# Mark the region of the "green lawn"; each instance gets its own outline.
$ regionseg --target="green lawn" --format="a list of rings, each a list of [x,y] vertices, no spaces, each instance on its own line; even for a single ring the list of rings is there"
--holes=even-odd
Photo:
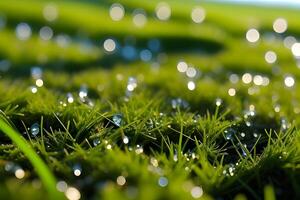
[[[264,7],[201,2],[172,0],[166,1],[171,10],[171,17],[165,21],[158,19],[155,14],[160,1],[119,0],[126,12],[120,21],[111,20],[110,7],[116,1],[85,1],[5,0],[0,3],[0,199],[93,199],[270,199],[300,199],[300,139],[299,135],[300,91],[298,83],[300,76],[300,59],[293,55],[291,46],[300,37],[300,11],[294,8]],[[191,13],[195,6],[205,10],[205,20],[197,25],[191,18]],[[273,22],[280,17],[287,21],[288,27],[284,33],[274,33]],[[250,43],[246,38],[246,32],[254,27],[260,34],[258,42]],[[143,27],[135,25],[133,13],[139,12],[147,16]],[[105,43],[115,51],[109,53],[104,47]],[[44,13],[52,9],[52,16]],[[113,44],[109,43],[107,39],[113,39]]]

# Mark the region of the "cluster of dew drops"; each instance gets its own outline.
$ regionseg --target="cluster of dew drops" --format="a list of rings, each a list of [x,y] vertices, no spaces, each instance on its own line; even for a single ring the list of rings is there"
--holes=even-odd
[[[151,67],[155,70],[159,69],[160,62],[164,61],[166,57],[165,53],[161,52],[162,46],[158,39],[152,39],[148,41],[147,47],[140,49],[134,46],[135,42],[135,37],[127,37],[123,46],[112,36],[103,40],[103,49],[108,55],[120,56],[120,58],[131,61],[139,59],[144,62],[151,63]],[[286,19],[282,18],[277,18],[273,23],[273,27],[274,33],[263,35],[265,40],[270,41],[278,38],[282,40],[285,47],[291,50],[298,68],[300,68],[300,44],[295,37],[284,35],[288,28],[288,23]],[[235,96],[239,91],[233,86],[241,80],[245,85],[251,85],[248,90],[248,94],[252,95],[256,93],[259,87],[269,86],[270,78],[266,75],[247,72],[240,77],[238,74],[229,74],[229,81],[234,85],[228,88],[228,96]],[[192,64],[180,59],[177,64],[177,69],[179,73],[184,74],[187,78],[187,90],[193,91],[197,88],[196,81],[202,76],[202,72]],[[94,102],[89,96],[89,90],[87,85],[82,84],[77,93],[67,92],[65,100],[58,101],[60,106],[65,107],[78,101],[92,107],[94,106]],[[59,46],[64,47],[68,46],[72,41],[72,37],[66,34],[55,34],[55,31],[48,25],[40,27],[39,36],[42,41],[47,41],[54,40]],[[38,93],[39,88],[44,87],[43,72],[42,68],[38,66],[31,67],[31,76],[33,84],[29,89],[34,94]],[[165,21],[170,19],[172,12],[171,6],[165,2],[159,2],[155,9],[155,16],[158,20]],[[58,190],[65,193],[66,197],[70,199],[79,199],[81,195],[78,189],[69,185],[64,181],[58,181],[57,186]],[[24,41],[28,40],[32,35],[32,30],[29,24],[21,21],[15,28],[15,32],[17,39]],[[159,174],[159,178],[157,184],[161,187],[166,187],[169,179],[165,176],[156,159],[152,157],[150,160],[149,170]],[[147,22],[147,13],[142,9],[138,8],[133,10],[132,15],[132,23],[139,28],[146,26]],[[43,16],[47,22],[55,22],[59,17],[59,10],[54,3],[46,5],[43,10]],[[119,3],[113,3],[109,9],[109,15],[113,21],[121,21],[125,15],[125,8]],[[265,61],[272,66],[272,73],[276,74],[279,70],[278,60],[276,52],[271,49],[264,54]],[[204,8],[198,6],[193,8],[190,14],[192,22],[199,24],[205,20],[206,12]],[[249,45],[255,46],[261,39],[261,35],[258,29],[251,28],[246,31],[245,37]],[[128,78],[126,88],[124,93],[125,101],[128,101],[138,86],[138,79],[132,76]],[[24,170],[18,165],[13,163],[7,163],[5,167],[5,171],[13,172],[18,179],[24,178],[26,174]],[[252,103],[244,111],[243,116],[246,126],[250,127],[253,125],[251,120],[256,114],[255,107]],[[191,184],[185,187],[194,198],[200,198],[203,194],[202,187]],[[295,77],[291,74],[283,74],[283,83],[286,88],[291,88],[295,87]],[[188,102],[181,98],[175,98],[171,100],[171,106],[174,110],[178,107],[185,108],[189,107]],[[224,135],[225,140],[231,141],[238,132],[232,127],[225,130]],[[120,127],[123,123],[123,117],[121,113],[116,113],[111,120],[115,127]],[[35,137],[40,133],[41,126],[37,122],[32,124],[29,130],[30,134]],[[79,163],[75,163],[72,167],[74,176],[78,177],[82,175],[82,167]],[[237,163],[228,166],[222,173],[227,176],[233,176]],[[10,60],[0,60],[0,71],[7,71],[10,66]],[[127,181],[125,175],[121,175],[116,178],[116,183],[120,186],[125,185]],[[291,125],[285,117],[280,120],[282,130],[287,130]],[[132,149],[137,154],[143,154],[143,146],[138,144]],[[274,112],[280,112],[280,105],[275,102],[279,97],[274,96]],[[86,50],[90,41],[88,38],[82,40],[82,48]],[[219,108],[223,103],[222,98],[216,98],[215,103]],[[126,146],[130,142],[129,138],[125,135],[121,140]],[[113,149],[113,144],[105,140],[104,142],[108,150]],[[93,145],[97,146],[102,142],[98,137],[93,140]],[[5,18],[0,17],[0,28],[5,27]],[[247,144],[242,148],[242,155],[246,156]],[[117,78],[119,80],[123,79],[123,75],[118,73]],[[247,133],[241,132],[239,135],[243,139]],[[254,132],[253,137],[258,138],[259,134]],[[174,161],[177,161],[177,154],[174,154]],[[299,114],[300,109],[295,110]]]

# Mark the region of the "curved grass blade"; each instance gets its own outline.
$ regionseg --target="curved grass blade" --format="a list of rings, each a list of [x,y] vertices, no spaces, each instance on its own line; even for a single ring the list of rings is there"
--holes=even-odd
[[[0,115],[0,130],[4,132],[17,146],[25,155],[31,163],[35,169],[43,184],[47,191],[48,191],[49,199],[64,199],[62,193],[58,192],[56,188],[56,182],[55,178],[44,162],[42,160],[36,153],[23,137],[9,125],[8,125],[7,121],[5,117]]]

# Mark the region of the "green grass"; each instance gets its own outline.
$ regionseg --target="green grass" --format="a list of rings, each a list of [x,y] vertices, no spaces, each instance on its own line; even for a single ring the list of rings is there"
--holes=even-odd
[[[37,171],[37,173],[39,176],[44,185],[44,186],[47,190],[50,199],[55,199],[62,198],[61,194],[57,191],[56,186],[56,181],[54,177],[46,165],[26,141],[23,137],[21,137],[19,133],[15,131],[7,121],[5,115],[1,116],[0,123],[1,132],[2,130],[15,144],[24,154],[32,164]]]
[[[300,142],[299,131],[300,95],[298,81],[300,77],[299,64],[289,48],[285,48],[283,40],[287,36],[299,37],[299,9],[273,8],[212,3],[207,1],[198,4],[206,10],[207,15],[203,23],[195,25],[190,18],[190,13],[196,4],[191,1],[167,1],[172,9],[171,18],[167,21],[159,21],[153,14],[158,1],[119,0],[125,8],[125,16],[120,22],[111,21],[108,10],[113,1],[53,1],[59,12],[58,19],[51,23],[44,19],[42,10],[48,1],[25,0],[21,1],[0,1],[0,16],[4,16],[6,25],[0,29],[0,109],[2,113],[0,123],[0,199],[57,199],[55,195],[70,197],[70,188],[76,188],[83,199],[192,199],[199,196],[204,199],[298,199],[300,195]],[[152,51],[152,60],[143,62],[140,58],[128,60],[122,56],[122,47],[127,45],[135,47],[138,52],[149,48],[146,44],[154,38],[160,41],[160,51]],[[142,29],[132,23],[132,10],[142,7],[147,14],[147,23]],[[29,23],[33,35],[23,42],[16,37],[15,28],[21,22]],[[189,78],[177,70],[177,63],[183,60],[197,70],[197,77]],[[288,22],[288,31],[280,35],[272,31],[272,22],[279,17],[284,17]],[[262,86],[252,82],[247,84],[242,81],[242,76],[249,72],[253,77],[268,77],[269,84]],[[246,41],[245,34],[248,28],[258,28],[261,35],[259,42],[252,44]],[[112,37],[117,43],[117,51],[111,55],[103,50],[103,41]],[[46,25],[53,29],[54,37],[47,42],[39,38],[39,29]],[[36,87],[36,78],[30,74],[34,66],[42,68],[43,87]],[[263,59],[267,51],[274,51],[277,55],[277,61],[271,65]],[[295,81],[294,87],[287,87],[284,83],[285,77],[291,75]],[[57,35],[67,35],[68,45],[62,45],[57,40]],[[15,178],[15,170],[22,168],[26,175],[20,179]],[[132,80],[137,83],[132,93],[127,88]],[[189,81],[195,82],[195,89],[191,91],[187,86]],[[236,93],[233,97],[228,94],[229,88],[234,88]],[[32,125],[39,128],[38,134],[32,134]],[[84,87],[87,91],[87,97],[80,97]],[[237,76],[239,81],[231,81],[232,76]],[[6,71],[5,63],[10,66]]]

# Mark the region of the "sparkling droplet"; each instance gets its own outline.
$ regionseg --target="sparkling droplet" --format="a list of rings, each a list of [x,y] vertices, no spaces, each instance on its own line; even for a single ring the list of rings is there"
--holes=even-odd
[[[259,32],[257,31],[259,30],[253,29],[249,29],[246,34],[246,38],[248,42],[253,43],[257,42],[259,40],[260,36]]]
[[[177,70],[182,73],[186,72],[188,68],[188,67],[187,63],[183,61],[179,61],[177,65]]]
[[[94,140],[93,138],[93,144],[94,146],[98,146],[101,142],[99,138],[95,138]]]
[[[242,77],[242,81],[246,84],[250,84],[252,81],[252,75],[249,73],[245,73]]]
[[[41,68],[36,66],[37,67],[32,67],[31,70],[31,77],[34,79],[41,79],[42,77],[42,73],[43,73]]]
[[[43,9],[43,15],[46,20],[50,22],[55,21],[57,19],[58,15],[58,10],[55,4],[51,3],[50,3],[46,5],[45,6]]]
[[[46,41],[51,39],[53,36],[53,31],[50,27],[46,26],[45,26],[41,28],[39,32],[39,34],[41,39]]]
[[[31,133],[33,136],[37,136],[39,134],[40,128],[40,127],[38,123],[34,123],[31,127],[30,129]]]
[[[110,16],[113,21],[119,21],[123,19],[121,18],[123,18],[125,14],[125,10],[123,6],[122,5],[118,3],[115,3],[111,5],[109,12]]]
[[[113,123],[118,127],[120,127],[122,123],[122,114],[115,114],[112,119]]]
[[[145,62],[147,62],[151,60],[152,58],[152,54],[150,50],[146,49],[145,49],[141,51],[140,54],[140,59]]]
[[[136,78],[132,77],[130,77],[128,78],[127,89],[129,91],[133,91],[137,86],[137,82]]]
[[[123,142],[124,144],[128,144],[129,142],[129,138],[126,136],[123,137]]]
[[[178,160],[178,155],[176,150],[173,157],[173,159],[176,163]]]
[[[221,106],[221,105],[223,101],[223,100],[219,98],[218,97],[215,101],[216,106]]]
[[[234,88],[230,88],[228,91],[229,96],[235,96],[236,94],[236,90]]]
[[[150,161],[151,163],[154,167],[158,167],[158,160],[152,157],[151,157]]]
[[[80,176],[81,174],[82,169],[81,168],[80,164],[75,164],[73,167],[73,174],[76,176]]]
[[[273,30],[277,33],[283,33],[287,30],[288,26],[288,24],[286,20],[287,19],[281,18],[277,18],[273,23]]]
[[[142,9],[135,9],[133,12],[133,21],[134,25],[138,27],[142,27],[146,24],[147,20],[146,12]]]
[[[42,79],[37,79],[35,83],[36,83],[36,86],[41,87],[42,87],[44,83]]]
[[[238,83],[239,80],[239,76],[236,74],[231,74],[229,77],[230,82],[235,84]]]
[[[58,181],[56,185],[57,190],[61,192],[65,192],[67,190],[68,186],[66,182],[64,181]]]
[[[286,131],[289,127],[290,129],[290,125],[287,119],[283,117],[280,119],[281,126],[281,130],[283,131]]]
[[[234,165],[230,165],[228,169],[229,175],[232,176],[234,175],[235,167]]]
[[[160,177],[158,181],[159,186],[164,187],[166,187],[168,184],[168,179],[165,177]]]
[[[194,81],[189,81],[187,85],[188,89],[192,91],[195,90],[196,86]]]
[[[159,2],[156,7],[155,11],[156,15],[159,20],[165,21],[169,19],[171,15],[171,9],[168,3],[164,2]]]
[[[72,93],[67,93],[67,99],[68,103],[73,103],[74,101],[74,99]]]
[[[118,176],[116,181],[118,185],[122,186],[125,185],[126,181],[125,177],[123,176]]]
[[[106,39],[103,44],[103,47],[106,52],[111,52],[115,51],[116,47],[116,43],[113,39],[109,38],[110,39]]]
[[[136,145],[135,153],[138,154],[144,153],[143,152],[143,147],[140,145]]]
[[[31,37],[32,31],[30,26],[26,23],[19,23],[16,28],[15,33],[16,31],[16,35],[19,40],[27,40]]]
[[[25,175],[25,171],[20,167],[16,167],[15,172],[15,177],[19,179],[25,178],[24,177]]]
[[[65,196],[70,200],[79,200],[81,198],[81,194],[80,194],[79,190],[74,187],[68,187],[65,192]]]
[[[224,131],[225,135],[225,139],[228,140],[232,140],[234,135],[236,132],[233,128],[229,128]]]
[[[30,89],[33,94],[37,93],[38,90],[37,87],[33,86],[31,86]]]
[[[5,165],[5,170],[7,171],[11,171],[15,168],[15,164],[12,162],[7,162]]]
[[[203,191],[202,187],[196,186],[197,187],[193,187],[191,190],[191,194],[193,198],[199,198],[203,195]]]
[[[243,139],[245,137],[245,133],[243,132],[241,132],[240,135]]]
[[[80,87],[79,94],[78,92],[79,97],[83,99],[87,97],[88,93],[88,91],[87,86],[83,85]]]
[[[244,148],[242,146],[241,151],[242,149],[242,156],[245,156],[243,157],[247,156],[247,154],[245,150],[243,149],[245,148],[246,149],[247,149],[247,145],[245,144],[244,144]]]
[[[273,51],[269,51],[265,53],[265,59],[267,63],[272,64],[276,62],[277,58],[277,54]]]
[[[293,87],[295,83],[295,81],[293,77],[291,76],[286,76],[284,80],[285,85],[288,87]]]
[[[206,13],[204,9],[201,7],[196,7],[192,9],[191,15],[192,21],[196,23],[202,23],[204,21]]]
[[[173,99],[171,100],[172,108],[175,109],[178,107],[181,108],[186,108],[188,107],[188,103],[184,100],[183,100],[180,98],[175,98],[177,99]]]

